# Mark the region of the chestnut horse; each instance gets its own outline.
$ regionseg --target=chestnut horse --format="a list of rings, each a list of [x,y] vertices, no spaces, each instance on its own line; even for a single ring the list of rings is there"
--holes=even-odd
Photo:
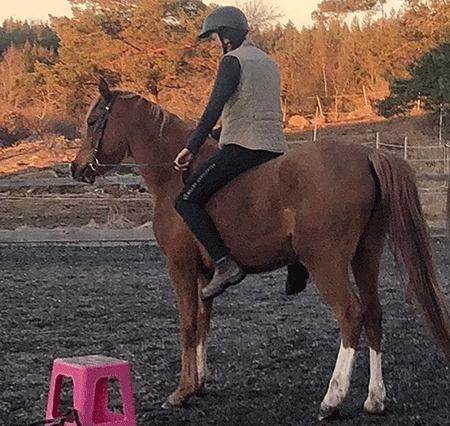
[[[403,159],[357,145],[324,141],[305,144],[240,176],[215,195],[208,205],[208,209],[235,258],[247,272],[263,272],[300,261],[306,265],[322,297],[331,307],[341,331],[341,342],[336,364],[319,412],[320,420],[336,411],[348,393],[351,373],[360,335],[364,327],[370,350],[370,380],[364,408],[367,412],[376,413],[383,411],[385,395],[381,364],[382,315],[377,288],[380,261],[387,233],[408,277],[407,290],[415,299],[441,348],[450,357],[450,326],[449,315],[434,270],[429,236],[419,200],[413,171]],[[110,89],[102,79],[99,86],[100,95],[93,103],[87,117],[87,131],[80,150],[72,164],[72,173],[75,179],[92,183],[96,178],[129,155],[142,166],[141,173],[154,199],[153,227],[156,239],[167,258],[168,270],[175,289],[179,313],[181,340],[181,375],[179,384],[164,405],[181,405],[204,384],[206,376],[206,344],[210,323],[212,302],[201,302],[200,290],[212,277],[213,263],[203,248],[190,232],[172,204],[183,187],[182,176],[173,167],[172,163],[176,155],[185,145],[191,130],[181,119],[135,93]],[[348,273],[351,268],[356,286],[352,284]]]

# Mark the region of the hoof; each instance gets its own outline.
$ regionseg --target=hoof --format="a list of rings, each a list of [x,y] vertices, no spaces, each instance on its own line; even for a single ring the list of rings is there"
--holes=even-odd
[[[194,391],[186,392],[182,392],[176,391],[170,395],[169,396],[166,401],[162,404],[162,409],[166,409],[187,408],[189,406],[188,401],[191,396],[196,392]]]
[[[172,404],[169,400],[167,400],[162,404],[162,408],[166,410],[170,410],[177,407],[180,407],[180,405],[176,405]]]
[[[187,408],[189,407],[188,403],[184,402],[177,404],[175,404],[168,400],[166,400],[162,405],[161,407],[166,410],[172,410],[182,408]]]
[[[321,407],[319,411],[318,420],[320,421],[327,420],[331,420],[339,417],[339,409],[336,407]]]
[[[367,400],[364,404],[363,410],[367,413],[372,414],[379,414],[383,412],[384,410],[384,404],[382,401],[372,400]]]
[[[206,385],[204,381],[193,394],[198,397],[202,397],[206,395],[207,393]]]
[[[378,414],[384,412],[384,401],[386,393],[384,386],[377,388],[370,391],[368,396],[364,404],[363,410],[368,413],[373,414]]]

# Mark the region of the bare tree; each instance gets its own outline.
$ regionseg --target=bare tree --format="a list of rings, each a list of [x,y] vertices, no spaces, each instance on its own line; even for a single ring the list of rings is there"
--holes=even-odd
[[[236,5],[244,12],[247,17],[249,24],[252,29],[258,28],[263,29],[273,24],[285,15],[280,11],[279,6],[276,6],[263,0],[251,0],[243,1],[237,0]]]
[[[323,0],[317,4],[317,9],[312,14],[313,20],[318,21],[327,17],[332,17],[336,18],[340,17],[345,19],[349,14],[361,12],[368,14],[373,14],[381,11],[381,16],[384,17],[384,5],[388,0]]]

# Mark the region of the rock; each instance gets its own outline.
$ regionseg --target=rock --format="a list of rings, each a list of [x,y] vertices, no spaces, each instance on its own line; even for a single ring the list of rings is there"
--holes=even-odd
[[[316,116],[311,120],[311,124],[317,127],[321,128],[325,126],[326,121],[324,116]]]
[[[299,115],[293,115],[295,116],[291,116],[288,121],[288,125],[291,127],[300,128],[298,129],[303,129],[309,125],[309,120]]]
[[[373,109],[370,105],[367,105],[356,109],[348,114],[347,119],[350,120],[360,120],[365,119],[372,118],[376,115]]]

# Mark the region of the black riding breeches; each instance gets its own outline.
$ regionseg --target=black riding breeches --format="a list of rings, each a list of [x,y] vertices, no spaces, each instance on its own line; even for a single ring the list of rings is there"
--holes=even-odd
[[[215,262],[226,256],[230,251],[224,242],[210,216],[206,211],[206,205],[212,196],[228,183],[242,173],[261,164],[277,157],[282,154],[263,150],[252,150],[236,145],[226,145],[196,170],[194,174],[189,177],[184,188],[175,201],[175,207],[195,236],[202,244]]]

